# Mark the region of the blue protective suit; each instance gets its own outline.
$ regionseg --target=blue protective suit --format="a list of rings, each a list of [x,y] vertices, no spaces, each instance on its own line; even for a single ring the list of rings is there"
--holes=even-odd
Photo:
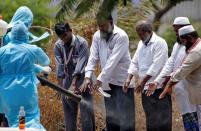
[[[22,6],[18,8],[13,16],[11,22],[10,20],[9,27],[11,27],[12,28],[15,24],[16,23],[19,21],[23,22],[29,30],[30,26],[31,27],[33,20],[33,14],[31,10],[27,7],[26,6]],[[31,38],[28,43],[31,43],[39,41],[48,37],[50,35],[48,34],[50,33],[46,32],[42,35],[39,37],[38,37],[34,35],[30,32],[28,33],[30,38]],[[3,45],[5,45],[9,43],[11,39],[11,34],[9,31],[3,38]]]
[[[28,28],[20,21],[14,25],[11,31],[11,42],[4,46],[0,48],[0,84],[1,82],[0,89],[0,101],[2,105],[2,110],[5,114],[11,127],[18,127],[18,117],[20,106],[24,106],[26,114],[26,127],[38,128],[44,130],[44,127],[40,123],[40,113],[38,103],[38,94],[37,87],[38,81],[35,72],[35,68],[34,64],[38,64],[44,66],[49,65],[50,61],[48,57],[43,50],[35,45],[28,44]]]

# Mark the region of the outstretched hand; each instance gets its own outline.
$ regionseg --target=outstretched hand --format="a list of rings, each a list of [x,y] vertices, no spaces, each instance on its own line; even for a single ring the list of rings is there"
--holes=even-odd
[[[148,88],[146,92],[144,93],[148,96],[151,96],[157,88],[158,84],[157,82],[152,82],[148,84],[147,83]]]

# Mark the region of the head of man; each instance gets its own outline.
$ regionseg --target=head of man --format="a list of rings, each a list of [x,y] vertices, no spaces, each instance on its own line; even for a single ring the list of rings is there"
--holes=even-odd
[[[152,27],[151,23],[150,23],[146,21],[139,21],[136,25],[136,31],[138,35],[144,44],[147,44],[151,38],[152,34],[153,34]]]
[[[66,23],[60,22],[62,23],[57,23],[55,26],[55,31],[58,37],[66,44],[70,45],[72,40],[72,30],[69,24],[67,23]]]
[[[113,23],[113,19],[111,15],[105,16],[103,15],[102,17],[99,13],[97,16],[97,22],[100,32],[100,37],[106,40],[108,40],[111,36],[113,33],[114,26]]]
[[[197,32],[192,25],[187,25],[189,26],[185,26],[179,29],[179,36],[182,43],[183,44],[186,46],[186,50],[187,52],[189,48],[197,41],[198,37],[199,37]]]
[[[176,34],[178,44],[179,43],[181,43],[179,37],[178,30],[182,27],[189,25],[190,25],[190,22],[188,18],[186,17],[178,17],[174,19],[173,26],[174,30]]]

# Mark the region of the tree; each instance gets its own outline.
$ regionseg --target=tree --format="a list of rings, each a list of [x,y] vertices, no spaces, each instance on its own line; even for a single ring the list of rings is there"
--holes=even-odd
[[[82,15],[87,12],[92,8],[98,3],[99,4],[97,12],[103,17],[109,15],[107,14],[111,13],[114,8],[120,0],[61,0],[59,11],[57,12],[56,19],[60,20],[65,18],[66,15],[70,15],[72,13],[76,13],[75,18],[76,18]],[[158,29],[160,25],[160,20],[164,14],[165,14],[172,8],[177,4],[181,2],[188,1],[193,1],[191,0],[146,0],[149,1],[151,3],[152,7],[146,8],[145,9],[148,13],[150,9],[154,11],[154,17],[153,21],[154,25],[154,30],[158,30]],[[121,0],[124,5],[126,5],[128,1],[130,2],[131,0],[125,0]],[[55,0],[51,0],[53,1]],[[140,0],[136,0],[138,1]],[[143,2],[145,2],[144,0]]]
[[[102,17],[107,16],[109,15],[107,14],[111,14],[111,13],[116,5],[117,5],[118,0],[61,0],[60,4],[58,13],[57,11],[56,19],[59,20],[63,20],[67,15],[69,16],[75,13],[74,17],[77,18],[79,17],[90,10],[91,9],[95,7],[95,9],[99,9],[97,11],[98,15],[99,13]],[[51,0],[53,1],[55,0]]]
[[[155,11],[154,15],[155,15],[153,20],[154,26],[154,30],[156,30],[157,31],[160,25],[160,20],[164,14],[165,14],[177,4],[181,2],[188,1],[193,1],[191,0],[160,0],[160,2],[157,1],[159,0],[150,0],[151,3],[155,10],[154,13]]]

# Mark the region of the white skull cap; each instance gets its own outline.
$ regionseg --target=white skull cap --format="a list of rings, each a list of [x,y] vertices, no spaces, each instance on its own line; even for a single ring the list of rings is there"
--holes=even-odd
[[[189,25],[185,26],[179,29],[179,36],[181,36],[187,34],[188,34],[195,31],[194,27],[192,25]]]
[[[176,17],[174,20],[173,25],[189,25],[190,23],[189,19],[186,17]]]

